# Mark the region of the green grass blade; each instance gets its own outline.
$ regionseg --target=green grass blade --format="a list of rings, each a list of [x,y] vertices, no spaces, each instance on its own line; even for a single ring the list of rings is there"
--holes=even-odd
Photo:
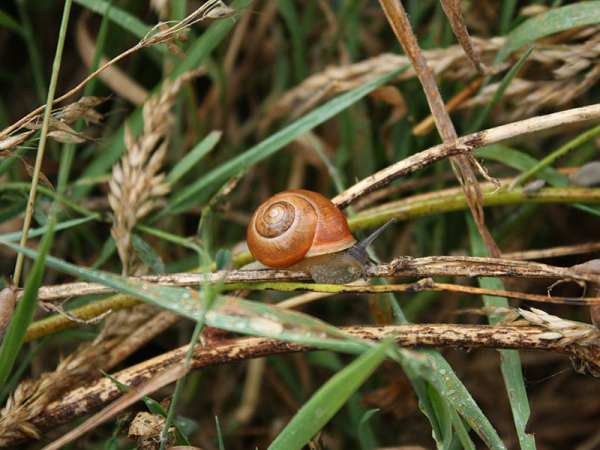
[[[152,27],[121,8],[113,5],[109,7],[109,2],[104,0],[73,0],[78,4],[98,14],[103,15],[106,13],[109,19],[129,32],[137,38],[141,39],[150,31]],[[168,52],[164,46],[154,46],[166,55]]]
[[[235,24],[232,20],[220,20],[212,23],[208,29],[203,32],[201,36],[190,45],[186,52],[186,60],[180,61],[169,74],[170,79],[176,77],[187,71],[204,63],[207,57],[224,38]],[[82,173],[80,179],[93,178],[105,174],[120,157],[124,151],[124,126],[121,126],[103,146],[98,158],[90,163]],[[134,136],[140,133],[143,125],[141,107],[138,107],[126,120]],[[91,187],[83,186],[73,189],[72,198],[80,198],[90,191]],[[236,0],[230,4],[231,7],[243,9],[250,5],[251,0]],[[162,85],[161,81],[151,92],[157,93]]]
[[[524,172],[535,166],[540,161],[523,152],[500,144],[493,144],[476,150],[474,155],[478,158],[485,158],[503,163],[513,168]],[[546,167],[538,172],[537,176],[543,179],[553,186],[560,187],[565,187],[569,186],[570,182],[567,176],[563,175],[552,167]]]
[[[515,50],[528,43],[535,41],[536,39],[569,29],[600,23],[600,1],[586,1],[554,9],[534,17],[528,20],[513,30],[507,37],[505,42],[498,52],[494,64],[498,64],[502,62]]]
[[[405,67],[371,81],[360,87],[343,94],[312,111],[290,125],[269,137],[240,155],[230,160],[207,174],[172,197],[167,206],[159,215],[161,217],[169,213],[182,212],[205,199],[212,193],[210,187],[219,185],[238,172],[270,156],[302,134],[334,116],[359,100],[377,88],[390,81],[407,68]]]
[[[218,417],[219,416],[215,416],[216,425],[217,433],[218,440],[219,450],[225,450],[224,444],[222,436],[221,429]]]
[[[91,217],[86,217],[63,222],[61,222],[55,225],[54,230],[57,231],[71,228],[79,225],[96,219],[95,217]],[[41,236],[48,232],[48,225],[38,228],[33,229],[29,229],[28,234],[28,239],[31,238]],[[0,236],[0,238],[9,241],[19,241],[23,232],[19,231],[5,234]]]
[[[482,111],[477,116],[472,124],[466,134],[474,133],[476,131],[480,130],[487,119],[492,110],[498,103],[506,90],[535,47],[533,45],[528,51],[524,53],[518,61],[509,71],[505,76],[490,101],[484,106]]]
[[[519,354],[517,350],[498,350],[501,357],[501,368],[506,388],[507,394],[511,407],[521,449],[536,449],[534,436],[527,434],[525,430],[530,414],[529,404],[523,378]],[[466,215],[471,243],[473,256],[488,256],[487,249],[471,217]],[[501,290],[505,290],[504,284],[497,278],[478,278],[479,284],[482,288]],[[506,298],[494,297],[483,295],[484,306],[510,307]],[[488,317],[490,324],[494,325],[501,320],[489,314]]]
[[[46,259],[47,265],[63,272],[111,287],[122,294],[130,295],[181,315],[195,321],[205,320],[206,324],[213,327],[250,335],[267,337],[346,352],[359,353],[365,350],[365,344],[355,341],[337,328],[310,316],[294,311],[281,309],[262,303],[239,299],[216,297],[210,306],[210,310],[206,310],[206,298],[203,293],[192,289],[159,285],[135,279],[130,279],[110,273],[76,266],[49,255]],[[38,258],[38,252],[0,239],[1,243],[31,258]]]
[[[395,358],[413,377],[418,375],[433,385],[437,391],[441,393],[452,406],[491,449],[505,450],[506,447],[489,421],[471,396],[469,392],[456,375],[450,366],[440,353],[433,349],[417,349],[417,351],[399,350],[394,352],[398,354]]]
[[[323,386],[302,407],[269,447],[269,450],[288,450],[301,449],[315,433],[319,431],[328,422],[350,397],[374,371],[384,359],[387,351],[393,344],[394,340],[388,340],[367,351],[341,371],[336,374]]]
[[[222,135],[222,131],[214,131],[209,134],[189,152],[174,166],[166,177],[166,181],[170,183],[175,183],[190,170],[205,156],[214,148],[219,141]]]
[[[0,27],[8,28],[18,33],[23,37],[23,31],[19,23],[7,13],[0,9]]]
[[[2,344],[0,348],[0,386],[3,386],[16,360],[19,351],[22,345],[26,331],[32,320],[37,303],[37,294],[43,278],[45,266],[45,259],[49,251],[53,241],[54,234],[55,214],[51,214],[46,233],[40,243],[39,250],[36,254],[35,262],[27,278],[23,294],[18,303]]]
[[[558,159],[564,156],[576,148],[600,134],[600,124],[582,133],[564,145],[549,154],[535,165],[519,176],[518,180],[515,184],[515,186],[520,185],[528,180],[542,170],[548,167]]]

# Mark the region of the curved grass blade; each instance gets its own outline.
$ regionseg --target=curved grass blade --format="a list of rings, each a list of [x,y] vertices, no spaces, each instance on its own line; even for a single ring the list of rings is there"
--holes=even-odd
[[[57,231],[71,228],[90,221],[98,219],[95,217],[89,216],[81,218],[62,222],[55,224],[54,231]],[[29,229],[27,237],[30,238],[45,235],[49,230],[47,225],[39,228]],[[0,239],[3,239],[9,241],[19,241],[21,237],[22,233],[21,231],[17,232],[13,232],[2,235],[0,235]]]
[[[222,135],[222,131],[212,131],[179,161],[174,166],[166,177],[166,181],[170,183],[174,183],[177,181],[190,170],[205,156],[214,148],[219,141]]]
[[[159,285],[136,279],[130,279],[110,273],[76,266],[54,257],[48,256],[45,261],[46,265],[81,278],[108,286],[123,294],[130,295],[181,315],[195,321],[204,320],[207,325],[218,328],[244,334],[267,337],[343,352],[359,353],[367,349],[367,344],[355,340],[335,327],[310,316],[294,311],[283,309],[257,302],[230,297],[215,297],[207,312],[206,305],[208,300],[203,292],[188,288]],[[3,244],[32,258],[38,258],[38,252],[9,242],[0,240]]]
[[[475,150],[475,156],[479,158],[486,158],[500,162],[520,171],[524,172],[535,166],[540,161],[523,152],[500,144],[494,144]],[[568,177],[551,167],[546,167],[537,173],[538,177],[543,179],[553,186],[560,187],[567,187],[570,183]]]
[[[238,172],[270,156],[302,134],[334,116],[359,100],[377,88],[390,81],[409,66],[405,67],[384,75],[340,96],[317,108],[283,129],[236,157],[221,165],[181,191],[171,199],[158,216],[161,217],[169,213],[181,212],[206,199],[212,192],[210,187],[219,185]]]
[[[366,352],[334,376],[311,397],[302,407],[269,447],[269,450],[288,450],[301,449],[313,435],[317,433],[328,422],[350,397],[376,369],[386,356],[386,352],[394,343],[393,339],[383,342]]]
[[[518,436],[521,449],[536,449],[534,436],[526,433],[525,429],[530,415],[530,410],[522,372],[519,354],[517,350],[498,350],[501,358],[501,369]],[[467,220],[473,256],[487,256],[487,250],[471,217],[467,216]],[[477,278],[481,287],[492,289],[505,289],[503,282],[496,278]],[[504,298],[494,297],[483,295],[484,306],[509,307],[508,299]],[[497,324],[501,319],[488,314],[488,319],[491,325]]]
[[[506,447],[489,421],[483,413],[466,388],[458,378],[451,367],[439,352],[433,349],[422,348],[415,351],[400,349],[392,349],[391,353],[395,360],[399,362],[411,377],[418,376],[430,383],[452,406],[466,421],[490,449],[506,450]]]
[[[477,116],[472,124],[466,134],[472,133],[481,129],[493,108],[498,104],[507,88],[527,59],[535,47],[536,46],[531,46],[529,50],[523,54],[516,64],[515,64],[503,78],[502,81],[495,92],[491,100],[484,106],[482,110]]]
[[[524,45],[542,37],[566,30],[578,27],[600,23],[600,1],[587,1],[573,4],[554,9],[534,17],[528,20],[513,30],[508,36],[504,44],[500,49],[497,54],[494,64],[498,64],[504,61],[510,53]]]

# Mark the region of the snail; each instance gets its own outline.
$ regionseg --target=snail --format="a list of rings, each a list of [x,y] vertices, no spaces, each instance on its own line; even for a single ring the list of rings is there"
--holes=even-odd
[[[362,242],[358,243],[351,234],[346,219],[342,213],[329,199],[318,193],[305,190],[289,190],[274,195],[258,207],[251,218],[247,232],[247,241],[250,252],[260,264],[273,268],[284,268],[309,272],[316,283],[337,284],[345,284],[362,277],[366,280],[366,266],[370,263],[374,263],[369,257],[366,250],[368,245],[395,219],[389,221]]]

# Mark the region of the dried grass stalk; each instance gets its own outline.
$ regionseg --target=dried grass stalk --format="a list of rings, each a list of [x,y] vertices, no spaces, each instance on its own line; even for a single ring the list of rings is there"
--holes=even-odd
[[[600,26],[584,27],[576,33],[564,36],[565,42],[555,42],[550,46],[539,45],[529,56],[528,62],[536,68],[531,71],[532,79],[527,78],[527,71],[513,80],[503,99],[506,107],[492,116],[496,124],[513,121],[534,115],[544,108],[556,108],[582,95],[598,80],[596,65],[600,64],[599,55]],[[287,92],[277,101],[269,106],[260,124],[261,130],[266,130],[275,119],[288,114],[299,117],[321,102],[338,94],[355,88],[399,68],[411,64],[407,56],[384,53],[357,63],[343,66],[332,66],[308,78]],[[459,44],[447,48],[422,51],[423,55],[434,74],[448,80],[469,80],[479,75]],[[486,39],[472,37],[473,44],[483,63],[491,64],[496,53],[506,40],[503,36]],[[487,103],[497,88],[491,85],[483,93],[462,104],[461,108]],[[410,79],[417,75],[412,67],[400,74],[398,80]],[[512,54],[513,60],[520,57],[525,50],[518,50]]]
[[[129,128],[125,126],[125,152],[120,161],[113,166],[112,177],[109,182],[110,192],[108,196],[109,203],[114,213],[114,219],[111,232],[116,242],[119,255],[122,262],[124,275],[131,274],[135,264],[130,240],[132,230],[138,221],[155,207],[157,199],[167,194],[171,187],[164,181],[165,173],[159,173],[164,161],[169,144],[169,138],[174,126],[174,118],[170,110],[183,84],[199,74],[197,70],[182,75],[172,82],[165,81],[162,94],[153,96],[144,104],[143,111],[144,127],[142,133],[137,139],[133,137]]]

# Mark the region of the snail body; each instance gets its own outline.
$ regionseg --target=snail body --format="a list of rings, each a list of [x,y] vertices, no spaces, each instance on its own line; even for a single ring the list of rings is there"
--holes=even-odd
[[[361,243],[357,243],[351,233],[344,215],[330,200],[318,193],[305,190],[288,190],[275,195],[259,206],[251,218],[247,233],[247,242],[250,251],[257,261],[268,267],[277,268],[284,268],[309,272],[316,283],[344,284],[362,277],[366,280],[366,266],[371,261],[365,249],[372,241],[391,221]]]

